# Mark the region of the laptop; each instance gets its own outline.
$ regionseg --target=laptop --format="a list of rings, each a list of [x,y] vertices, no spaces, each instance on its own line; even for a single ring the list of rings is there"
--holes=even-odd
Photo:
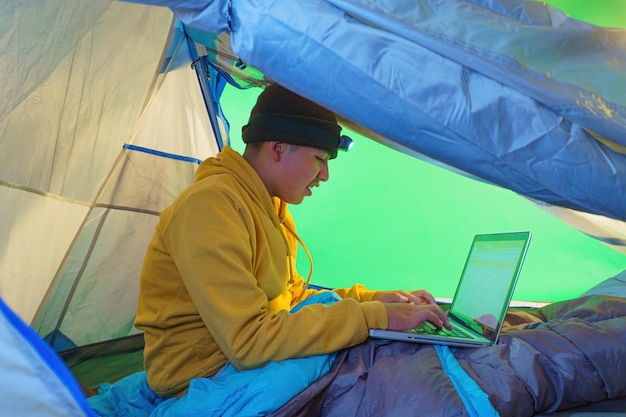
[[[497,343],[503,324],[525,257],[531,237],[531,231],[475,235],[448,313],[448,318],[452,327],[452,332],[444,328],[438,332],[430,322],[415,329],[403,331],[379,330],[372,329],[369,333],[371,338],[385,339],[421,343],[426,343],[462,347],[476,347],[492,345]]]

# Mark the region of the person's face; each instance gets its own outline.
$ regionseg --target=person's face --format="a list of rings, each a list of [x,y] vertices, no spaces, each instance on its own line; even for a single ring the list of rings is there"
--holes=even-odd
[[[306,196],[311,196],[313,188],[319,186],[320,182],[329,180],[329,172],[328,163],[330,156],[327,152],[316,148],[280,143],[280,167],[281,171],[277,182],[276,195],[284,201],[291,204],[300,204]]]

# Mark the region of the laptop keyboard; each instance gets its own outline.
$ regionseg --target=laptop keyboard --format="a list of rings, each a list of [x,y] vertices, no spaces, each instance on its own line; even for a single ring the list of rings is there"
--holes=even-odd
[[[454,328],[449,330],[444,327],[437,329],[431,322],[426,322],[421,325],[413,329],[409,330],[409,332],[423,334],[427,335],[450,336],[468,339],[471,339],[471,337],[463,332]]]

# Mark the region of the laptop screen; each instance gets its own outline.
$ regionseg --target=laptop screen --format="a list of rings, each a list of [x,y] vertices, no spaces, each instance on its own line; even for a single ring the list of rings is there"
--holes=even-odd
[[[474,239],[458,286],[450,310],[450,315],[478,333],[495,342],[499,334],[500,326],[505,317],[527,249],[530,238],[530,232],[516,232],[485,235],[477,235]]]

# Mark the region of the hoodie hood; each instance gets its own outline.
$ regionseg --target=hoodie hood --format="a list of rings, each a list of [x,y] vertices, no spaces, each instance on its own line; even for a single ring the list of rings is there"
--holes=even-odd
[[[235,178],[238,183],[248,191],[258,206],[263,208],[275,225],[281,232],[285,240],[289,269],[290,281],[294,282],[294,272],[296,265],[295,257],[298,244],[303,248],[308,257],[310,266],[308,275],[303,288],[307,287],[313,271],[313,265],[312,258],[308,249],[302,240],[297,234],[295,224],[288,210],[288,204],[276,197],[271,197],[265,185],[253,167],[238,153],[229,147],[225,147],[222,151],[214,157],[206,159],[198,168],[195,175],[194,183],[198,183],[217,176],[224,175],[230,178]]]
[[[227,146],[214,157],[205,159],[197,169],[195,174],[194,183],[199,183],[210,177],[225,175],[235,179],[242,187],[246,189],[260,207],[270,214],[277,224],[284,222],[284,215],[279,215],[284,212],[286,204],[279,199],[271,197],[265,185],[253,167],[238,152]]]

